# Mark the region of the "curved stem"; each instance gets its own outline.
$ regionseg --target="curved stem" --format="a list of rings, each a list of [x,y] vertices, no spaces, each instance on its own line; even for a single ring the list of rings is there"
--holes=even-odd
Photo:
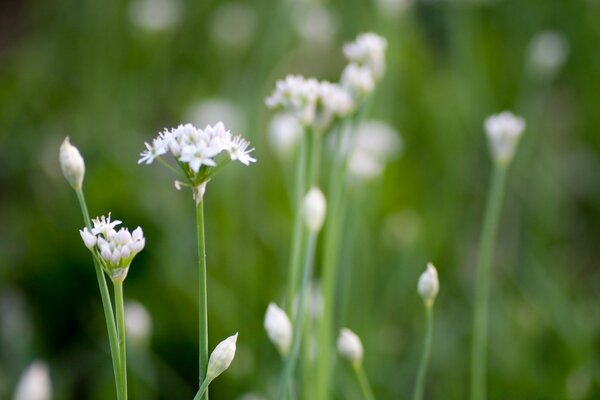
[[[210,383],[211,382],[207,379],[205,379],[202,383],[198,391],[193,399],[194,400],[200,400],[202,396],[207,390]]]
[[[426,317],[426,331],[424,347],[417,376],[413,400],[421,400],[423,397],[426,377],[430,356],[432,344],[433,332],[433,304],[425,305]]]
[[[206,379],[206,375],[209,355],[208,350],[208,332],[207,309],[207,290],[206,267],[205,237],[204,230],[203,198],[197,203],[196,210],[197,240],[199,263],[199,384],[201,385]],[[208,400],[208,391],[202,395],[202,400]]]
[[[114,374],[115,382],[117,393],[117,398],[120,400],[121,396],[119,391],[120,383],[121,369],[119,357],[119,347],[116,327],[109,290],[106,282],[106,278],[101,266],[93,256],[93,262],[100,293],[106,323]],[[85,226],[91,230],[91,222],[82,188],[75,190],[83,217]]]
[[[371,387],[366,374],[363,367],[362,363],[353,366],[352,368],[354,373],[354,375],[361,390],[361,393],[364,400],[374,400],[375,398]]]
[[[113,282],[114,286],[115,302],[119,343],[120,368],[121,376],[120,388],[121,390],[121,400],[127,400],[127,378],[126,355],[126,335],[124,311],[123,286],[123,282]]]
[[[490,283],[490,273],[494,247],[494,241],[498,227],[506,176],[507,164],[495,163],[493,175],[489,191],[481,235],[476,279],[472,345],[471,374],[471,400],[484,400],[486,396],[486,366],[488,310]]]

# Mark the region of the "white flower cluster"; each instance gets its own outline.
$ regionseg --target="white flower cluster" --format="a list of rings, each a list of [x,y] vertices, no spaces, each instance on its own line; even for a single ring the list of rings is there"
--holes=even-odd
[[[90,231],[87,227],[80,230],[80,234],[86,247],[97,255],[101,261],[103,267],[113,281],[118,281],[122,282],[127,276],[128,269],[133,259],[145,246],[145,240],[142,229],[138,227],[132,232],[125,228],[121,228],[117,231],[115,227],[121,224],[119,220],[111,221],[109,213],[108,217],[102,216],[92,220],[94,226]]]
[[[191,124],[180,125],[173,129],[166,129],[162,132],[151,143],[145,143],[146,150],[140,154],[139,163],[150,164],[157,158],[169,152],[173,155],[180,165],[182,165],[189,178],[196,184],[202,183],[196,181],[203,166],[212,167],[217,166],[216,156],[223,152],[227,152],[232,160],[237,160],[246,165],[257,161],[249,155],[255,149],[248,149],[249,142],[239,136],[233,136],[224,126],[221,121],[213,126],[208,125],[203,129],[199,129]]]
[[[276,88],[266,100],[268,108],[281,108],[293,116],[305,127],[312,127],[321,132],[325,131],[336,118],[344,118],[356,111],[362,100],[373,91],[376,82],[382,77],[385,67],[385,51],[387,44],[385,39],[373,33],[367,33],[359,36],[355,42],[349,43],[344,46],[344,52],[350,63],[344,70],[339,84],[326,81],[319,81],[314,78],[308,78],[298,75],[290,75],[276,83]]]
[[[490,116],[486,119],[484,124],[492,156],[496,162],[503,164],[509,163],[513,158],[520,138],[525,128],[525,123],[524,119],[516,116],[508,111],[506,111],[499,114]]]

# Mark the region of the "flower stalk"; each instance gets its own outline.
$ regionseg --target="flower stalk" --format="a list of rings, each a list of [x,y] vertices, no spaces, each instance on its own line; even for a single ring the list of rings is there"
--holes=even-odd
[[[199,271],[199,385],[206,381],[206,376],[209,356],[208,351],[208,334],[207,299],[207,284],[206,261],[205,241],[204,220],[203,201],[201,198],[196,207],[197,244],[199,261],[198,267]],[[202,399],[208,400],[208,391],[202,395]]]
[[[431,350],[433,337],[433,304],[425,304],[426,324],[426,332],[424,346],[422,355],[419,366],[415,387],[415,391],[413,396],[413,400],[422,400],[424,395],[426,376],[427,373]]]
[[[114,281],[115,309],[116,307],[117,324],[119,343],[119,349],[120,371],[121,375],[120,378],[121,400],[127,400],[127,385],[126,338],[123,291],[123,281]]]

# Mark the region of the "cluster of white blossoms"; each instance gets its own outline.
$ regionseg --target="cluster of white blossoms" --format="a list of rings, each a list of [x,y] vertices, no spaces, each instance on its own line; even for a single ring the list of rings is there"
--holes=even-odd
[[[385,51],[387,44],[385,39],[373,33],[367,33],[359,36],[355,42],[347,43],[344,47],[344,52],[350,63],[343,71],[340,83],[334,83],[296,75],[288,75],[285,79],[277,81],[275,89],[266,100],[268,108],[281,108],[294,117],[305,127],[311,127],[320,132],[326,131],[336,119],[343,119],[356,111],[364,99],[374,90],[375,84],[382,76],[385,69]]]
[[[519,140],[525,128],[525,123],[524,119],[516,116],[510,112],[506,111],[486,118],[484,126],[488,139],[490,150],[493,158],[497,163],[506,164],[510,162],[514,156]]]
[[[91,230],[86,227],[79,231],[84,243],[87,248],[98,256],[104,269],[114,282],[121,282],[126,278],[128,270],[132,260],[145,246],[145,240],[142,229],[138,227],[132,232],[125,228],[114,229],[123,222],[118,220],[111,221],[110,213],[108,217],[102,216],[92,220],[93,226]]]

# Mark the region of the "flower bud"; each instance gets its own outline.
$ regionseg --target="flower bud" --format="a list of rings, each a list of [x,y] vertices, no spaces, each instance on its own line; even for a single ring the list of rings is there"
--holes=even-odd
[[[304,222],[309,230],[316,232],[320,230],[324,221],[326,213],[326,201],[324,196],[320,189],[316,187],[312,187],[304,198],[302,211]]]
[[[274,303],[270,303],[267,309],[264,321],[264,327],[270,340],[277,348],[281,355],[286,355],[288,352],[291,344],[292,336],[292,325],[286,313]]]
[[[359,365],[362,361],[363,355],[363,347],[360,338],[353,332],[349,329],[343,327],[337,341],[337,347],[338,351],[342,357],[348,360],[354,367]]]
[[[85,172],[85,166],[84,161],[78,149],[69,142],[69,137],[66,137],[60,147],[59,156],[60,163],[63,174],[71,186],[75,189],[79,189],[81,188]]]
[[[434,302],[439,290],[439,283],[437,271],[432,263],[428,263],[426,270],[422,273],[419,279],[418,284],[418,291],[424,302],[426,306],[431,306]]]
[[[225,371],[230,365],[235,355],[237,338],[238,334],[236,334],[227,338],[218,344],[213,351],[210,356],[208,363],[206,379],[211,381]]]
[[[512,160],[519,140],[525,128],[525,123],[524,119],[516,116],[510,112],[506,111],[499,114],[488,117],[485,121],[485,128],[488,138],[489,145],[492,156],[495,161],[502,164],[507,164]]]
[[[124,312],[125,320],[126,332],[128,339],[131,339],[134,344],[147,344],[150,339],[152,332],[152,320],[149,312],[142,304],[136,301],[129,301],[125,303],[125,308]]]
[[[34,361],[22,374],[16,389],[13,400],[50,400],[52,397],[52,384],[50,378],[49,369],[46,363],[41,361]]]

